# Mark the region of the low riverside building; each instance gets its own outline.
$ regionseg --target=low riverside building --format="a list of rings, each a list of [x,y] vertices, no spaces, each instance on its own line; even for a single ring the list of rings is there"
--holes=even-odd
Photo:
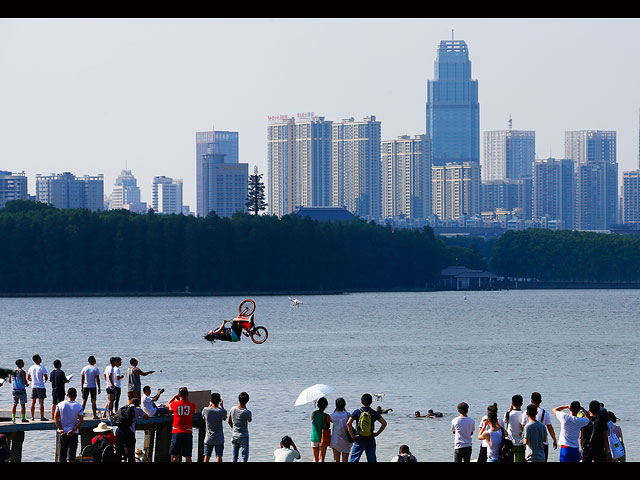
[[[308,217],[313,220],[324,221],[347,221],[356,218],[356,216],[345,208],[343,207],[298,207],[292,213],[300,217]]]
[[[439,282],[439,290],[492,290],[496,288],[496,283],[503,278],[490,272],[481,270],[475,270],[462,266],[450,266],[442,270]]]

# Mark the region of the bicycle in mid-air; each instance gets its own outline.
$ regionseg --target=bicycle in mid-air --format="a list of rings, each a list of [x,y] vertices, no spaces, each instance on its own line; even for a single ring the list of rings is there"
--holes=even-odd
[[[251,338],[255,344],[262,344],[268,339],[268,330],[263,326],[256,326],[254,322],[255,302],[251,299],[246,299],[239,304],[239,316],[235,318],[231,321],[231,327],[225,327],[228,322],[226,319],[218,329],[209,331],[204,337],[207,340],[213,342],[217,340],[236,342],[241,340],[241,334]]]

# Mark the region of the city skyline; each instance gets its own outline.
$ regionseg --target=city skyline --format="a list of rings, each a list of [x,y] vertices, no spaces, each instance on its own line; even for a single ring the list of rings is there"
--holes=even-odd
[[[30,193],[35,192],[35,175],[69,171],[77,175],[104,173],[105,185],[112,185],[126,162],[136,174],[144,201],[150,202],[152,178],[159,175],[184,179],[184,203],[196,209],[194,132],[215,128],[240,133],[240,160],[267,173],[266,116],[289,112],[313,111],[330,119],[375,115],[382,125],[382,140],[423,133],[427,81],[432,79],[438,44],[452,36],[466,42],[473,67],[472,79],[479,83],[480,131],[503,130],[512,116],[515,129],[536,131],[536,158],[563,157],[565,131],[584,130],[617,131],[619,173],[637,169],[640,94],[635,86],[640,64],[632,49],[640,36],[638,19],[388,19],[342,19],[104,20],[13,19],[0,21],[0,65],[7,74],[0,81],[4,111],[0,128],[0,169],[27,173]],[[342,44],[345,35],[371,39],[357,60],[330,46]],[[269,46],[287,36],[296,37],[290,56],[273,53]],[[198,63],[211,44],[221,45],[211,66]],[[327,41],[315,43],[315,34],[322,34]],[[303,57],[295,54],[306,48],[310,53]],[[196,66],[204,71],[192,74]]]

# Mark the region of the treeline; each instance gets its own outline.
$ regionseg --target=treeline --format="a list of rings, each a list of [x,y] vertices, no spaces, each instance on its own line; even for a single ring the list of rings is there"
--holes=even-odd
[[[619,282],[640,281],[640,237],[564,230],[555,231],[538,229],[519,231],[507,231],[495,242],[490,267],[493,272],[504,277],[546,281],[589,282]]]
[[[446,245],[434,236],[430,227],[422,230],[396,230],[360,220],[345,222],[319,222],[290,215],[282,217],[237,214],[230,218],[221,218],[214,214],[204,218],[180,215],[134,214],[124,210],[95,212],[79,209],[59,209],[36,202],[12,201],[0,210],[0,293],[142,293],[173,293],[189,291],[195,293],[286,292],[432,288],[437,285],[440,272],[447,265],[485,265],[482,256],[472,249]]]

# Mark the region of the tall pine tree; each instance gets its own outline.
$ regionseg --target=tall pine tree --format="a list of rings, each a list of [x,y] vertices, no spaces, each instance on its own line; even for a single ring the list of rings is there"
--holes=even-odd
[[[258,167],[254,166],[254,174],[249,176],[248,189],[247,207],[249,211],[256,215],[261,211],[265,210],[267,206],[265,199],[265,186],[261,179],[263,175],[258,173]]]

